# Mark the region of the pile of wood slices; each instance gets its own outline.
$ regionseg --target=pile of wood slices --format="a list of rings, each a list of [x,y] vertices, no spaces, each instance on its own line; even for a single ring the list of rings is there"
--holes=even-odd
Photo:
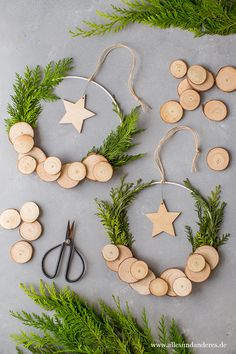
[[[111,165],[104,156],[93,153],[90,154],[81,161],[83,162],[62,163],[58,157],[47,157],[45,153],[38,147],[34,146],[34,130],[27,122],[18,122],[11,127],[9,133],[9,139],[18,155],[18,168],[21,173],[28,175],[34,172],[45,182],[51,182],[56,181],[63,188],[69,189],[77,186],[80,182],[86,178],[94,181],[105,182],[111,179],[113,174],[113,169]]]
[[[219,255],[215,248],[207,245],[198,247],[194,253],[189,256],[185,270],[185,272],[177,268],[170,268],[161,273],[160,277],[156,277],[154,273],[150,270],[148,266],[144,261],[136,259],[133,255],[131,251],[127,246],[121,245],[109,244],[103,247],[102,254],[108,268],[113,271],[117,272],[120,279],[129,285],[140,294],[145,295],[151,294],[158,297],[166,295],[173,297],[180,296],[188,296],[192,291],[192,282],[200,283],[208,279],[212,270],[218,265],[219,259]]]

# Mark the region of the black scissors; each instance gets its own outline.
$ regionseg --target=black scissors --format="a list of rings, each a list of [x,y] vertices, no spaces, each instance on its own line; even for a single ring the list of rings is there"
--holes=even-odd
[[[42,259],[42,270],[45,276],[51,279],[55,278],[57,276],[63,257],[65,249],[68,245],[70,247],[70,251],[68,260],[67,264],[65,277],[66,281],[72,283],[77,281],[82,278],[83,274],[84,276],[86,266],[85,265],[85,261],[83,257],[79,252],[74,245],[74,234],[75,224],[74,220],[71,225],[69,220],[68,222],[65,240],[64,242],[52,248],[46,252]],[[60,248],[60,251],[56,267],[54,274],[50,275],[47,271],[45,267],[45,263],[47,256],[57,248]],[[71,265],[74,255],[78,256],[80,259],[82,264],[82,268],[80,273],[78,277],[74,279],[70,279],[69,275],[70,271]]]

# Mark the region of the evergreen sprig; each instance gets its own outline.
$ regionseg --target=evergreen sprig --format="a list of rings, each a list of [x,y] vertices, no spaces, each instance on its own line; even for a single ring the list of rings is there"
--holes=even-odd
[[[174,319],[170,323],[162,316],[158,327],[162,334],[159,337],[159,342],[152,334],[145,311],[143,311],[142,321],[140,325],[133,315],[127,303],[125,310],[122,310],[119,299],[114,297],[116,307],[113,308],[101,301],[95,306],[90,305],[82,298],[73,291],[68,288],[60,290],[56,288],[54,284],[50,285],[45,284],[41,281],[37,290],[32,286],[20,285],[30,299],[31,299],[44,310],[52,312],[50,315],[44,312],[39,315],[35,313],[19,312],[10,312],[16,318],[23,324],[31,328],[30,332],[20,331],[20,333],[12,335],[13,340],[17,343],[17,353],[23,354],[23,348],[34,354],[54,353],[113,354],[162,354],[166,353],[171,354],[189,354],[193,352],[188,348],[189,345]],[[164,348],[172,342],[175,344],[175,348]],[[32,329],[36,329],[35,333]]]
[[[193,186],[188,179],[184,183],[186,187],[191,190],[191,194],[195,201],[195,206],[198,216],[198,220],[197,224],[199,229],[194,235],[192,228],[190,226],[186,226],[186,231],[187,237],[192,246],[194,252],[197,247],[204,245],[209,245],[215,247],[216,249],[226,243],[230,236],[229,232],[220,236],[220,233],[224,217],[225,208],[227,204],[220,201],[221,193],[221,186],[216,186],[215,190],[211,192],[211,194],[208,198],[203,197],[199,190],[194,187]]]
[[[72,68],[72,58],[65,58],[56,62],[51,62],[42,70],[39,65],[32,69],[27,66],[23,76],[16,74],[16,80],[14,86],[13,84],[14,93],[11,97],[13,103],[8,104],[7,111],[10,117],[5,119],[7,131],[9,131],[11,126],[18,122],[26,122],[35,128],[39,116],[42,110],[41,101],[53,101],[59,99],[54,93],[54,89],[62,80]]]
[[[102,35],[108,32],[117,32],[122,30],[132,23],[141,23],[153,27],[166,28],[175,27],[193,32],[197,36],[201,36],[206,34],[215,35],[227,35],[236,33],[236,4],[235,0],[231,1],[223,0],[121,0],[124,6],[117,6],[111,5],[112,12],[103,12],[97,11],[97,15],[103,19],[106,23],[98,23],[90,21],[83,21],[86,27],[85,29],[78,27],[70,33],[74,36],[81,36],[85,37],[97,35]]]

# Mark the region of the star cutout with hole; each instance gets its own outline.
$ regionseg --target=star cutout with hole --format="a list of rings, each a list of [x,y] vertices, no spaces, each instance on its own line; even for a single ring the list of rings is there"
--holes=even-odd
[[[95,113],[85,108],[86,98],[85,94],[75,103],[70,102],[66,100],[63,100],[63,102],[66,112],[64,116],[62,118],[59,123],[62,124],[72,124],[79,133],[81,133],[83,125],[84,120],[85,120],[95,115]]]
[[[166,207],[164,201],[161,201],[158,211],[156,213],[152,213],[146,214],[146,215],[153,224],[152,237],[159,235],[160,233],[165,232],[171,236],[176,236],[173,224],[174,222],[181,213],[179,212],[169,212]]]

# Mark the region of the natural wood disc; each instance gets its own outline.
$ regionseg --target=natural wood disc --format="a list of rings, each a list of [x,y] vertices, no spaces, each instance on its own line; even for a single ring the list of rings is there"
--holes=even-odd
[[[191,87],[197,91],[202,92],[206,91],[210,89],[214,86],[215,82],[215,80],[213,74],[209,71],[207,71],[207,77],[205,82],[201,84],[195,84],[189,80],[188,81]]]
[[[118,271],[119,278],[123,281],[127,283],[133,283],[138,281],[137,278],[133,277],[133,276],[131,273],[131,267],[133,263],[137,261],[137,259],[132,257],[130,258],[128,258],[121,262],[119,266]]]
[[[198,272],[202,271],[205,267],[206,262],[204,257],[202,255],[193,253],[195,254],[190,255],[187,262],[187,266],[190,271],[194,272]]]
[[[191,293],[192,289],[192,284],[190,280],[188,278],[184,277],[180,277],[175,280],[173,284],[173,289],[176,294],[176,295],[181,296],[187,296]]]
[[[193,84],[197,84],[197,85],[201,84],[205,82],[207,77],[207,73],[206,69],[199,65],[192,65],[188,70],[187,74],[188,78]]]
[[[34,131],[33,129],[28,123],[24,122],[18,122],[11,127],[9,131],[9,139],[13,144],[15,140],[15,139],[20,136],[23,135],[28,135],[32,137],[33,139],[34,135]]]
[[[139,261],[134,262],[131,266],[131,272],[132,276],[138,280],[140,280],[146,277],[148,273],[148,265],[143,261],[137,260]]]
[[[101,162],[107,162],[107,160],[104,156],[93,153],[89,155],[82,161],[86,168],[87,174],[86,172],[86,177],[91,180],[96,181],[96,179],[93,173],[94,166],[98,163]]]
[[[51,175],[55,175],[59,173],[61,170],[62,164],[59,158],[55,157],[48,157],[44,162],[44,169],[46,172],[47,173]]]
[[[181,78],[185,76],[188,68],[186,63],[182,60],[174,60],[170,65],[170,71],[172,75],[176,78]]]
[[[188,78],[186,78],[182,80],[177,87],[177,91],[178,95],[180,95],[185,91],[192,88],[187,79]]]
[[[33,157],[29,156],[25,155],[27,156],[23,156],[18,162],[18,170],[23,174],[30,174],[34,172],[36,168],[37,164],[36,160]]]
[[[61,173],[60,171],[59,173],[55,175],[51,175],[46,172],[44,168],[44,162],[39,163],[36,169],[36,172],[40,178],[41,179],[46,182],[51,182],[56,181],[59,177]]]
[[[11,247],[10,252],[11,258],[17,263],[27,263],[32,257],[33,253],[33,249],[32,245],[28,242],[24,241],[18,241]]]
[[[167,294],[168,290],[168,285],[166,281],[164,279],[160,278],[155,278],[157,279],[152,280],[149,287],[150,289],[151,294],[155,295],[156,296],[163,296]]]
[[[37,221],[31,223],[23,222],[20,226],[19,231],[22,238],[28,241],[33,241],[37,239],[41,236],[42,232],[42,228],[41,224]]]
[[[219,147],[217,147],[210,150],[207,155],[207,163],[208,165],[212,170],[219,171],[226,169],[228,166],[230,161],[230,157],[229,153],[226,149]]]
[[[236,88],[236,70],[234,67],[228,66],[224,66],[226,67],[222,67],[217,74],[216,79],[216,84],[219,89],[225,92],[231,92],[235,90]]]
[[[13,229],[17,228],[20,224],[21,223],[21,219],[20,215],[18,211],[14,209],[7,209],[1,213],[0,218],[0,225],[5,229]]]
[[[123,261],[127,258],[129,258],[133,256],[131,251],[127,246],[121,245],[115,245],[118,247],[119,251],[119,255],[117,259],[113,261],[106,261],[106,264],[110,270],[118,272],[119,265],[120,265],[122,261]]]
[[[113,173],[113,169],[111,165],[107,162],[100,162],[96,164],[93,169],[93,174],[97,181],[102,182],[106,182],[112,178]]]
[[[107,261],[114,261],[118,258],[119,254],[119,249],[116,245],[112,244],[108,244],[103,247],[102,252],[103,258]]]
[[[71,163],[68,169],[68,174],[69,178],[75,181],[82,181],[86,176],[86,169],[85,165],[81,162],[74,162],[72,163]]]
[[[35,221],[39,216],[40,212],[39,208],[37,204],[33,202],[25,202],[20,209],[20,215],[23,221],[26,222],[31,223]]]
[[[202,255],[205,259],[206,261],[210,266],[211,270],[213,270],[218,265],[219,261],[219,255],[217,251],[214,247],[206,245],[202,246],[201,246],[196,249],[195,253],[198,254]]]
[[[210,275],[211,271],[211,269],[208,263],[206,262],[205,268],[202,271],[198,272],[192,272],[186,265],[185,272],[186,275],[191,281],[196,282],[202,282],[206,280],[207,280]]]
[[[209,100],[203,107],[203,111],[206,117],[211,120],[216,121],[220,121],[224,120],[227,116],[227,107],[224,102],[223,102],[219,100]]]
[[[136,291],[140,294],[143,295],[149,295],[150,293],[150,285],[151,281],[155,279],[156,278],[154,273],[150,270],[149,270],[147,275],[145,278],[134,283],[130,283],[130,286]]]
[[[190,89],[189,90],[185,90],[180,96],[180,103],[183,109],[192,111],[198,107],[200,103],[200,96],[198,92],[194,90]]]
[[[160,115],[163,121],[164,121],[167,123],[175,123],[179,121],[183,116],[183,109],[179,103],[177,101],[171,100],[172,101],[168,101],[161,106],[160,111]]]
[[[68,189],[73,188],[79,184],[79,181],[72,180],[68,175],[68,171],[70,164],[63,164],[62,166],[61,173],[60,177],[57,179],[57,183],[63,188]]]
[[[168,290],[167,295],[172,296],[176,296],[176,294],[173,289],[173,285],[174,281],[178,278],[183,277],[185,276],[184,272],[179,269],[175,268],[170,268],[166,270],[159,276],[167,282],[168,286]]]
[[[32,149],[34,145],[34,141],[32,137],[29,135],[19,135],[14,141],[13,145],[16,152],[21,153],[27,153]]]
[[[37,147],[33,147],[33,149],[31,149],[28,153],[24,154],[18,154],[18,158],[19,160],[24,156],[30,156],[34,158],[36,160],[37,164],[38,164],[45,161],[46,159],[46,155],[41,149]]]

